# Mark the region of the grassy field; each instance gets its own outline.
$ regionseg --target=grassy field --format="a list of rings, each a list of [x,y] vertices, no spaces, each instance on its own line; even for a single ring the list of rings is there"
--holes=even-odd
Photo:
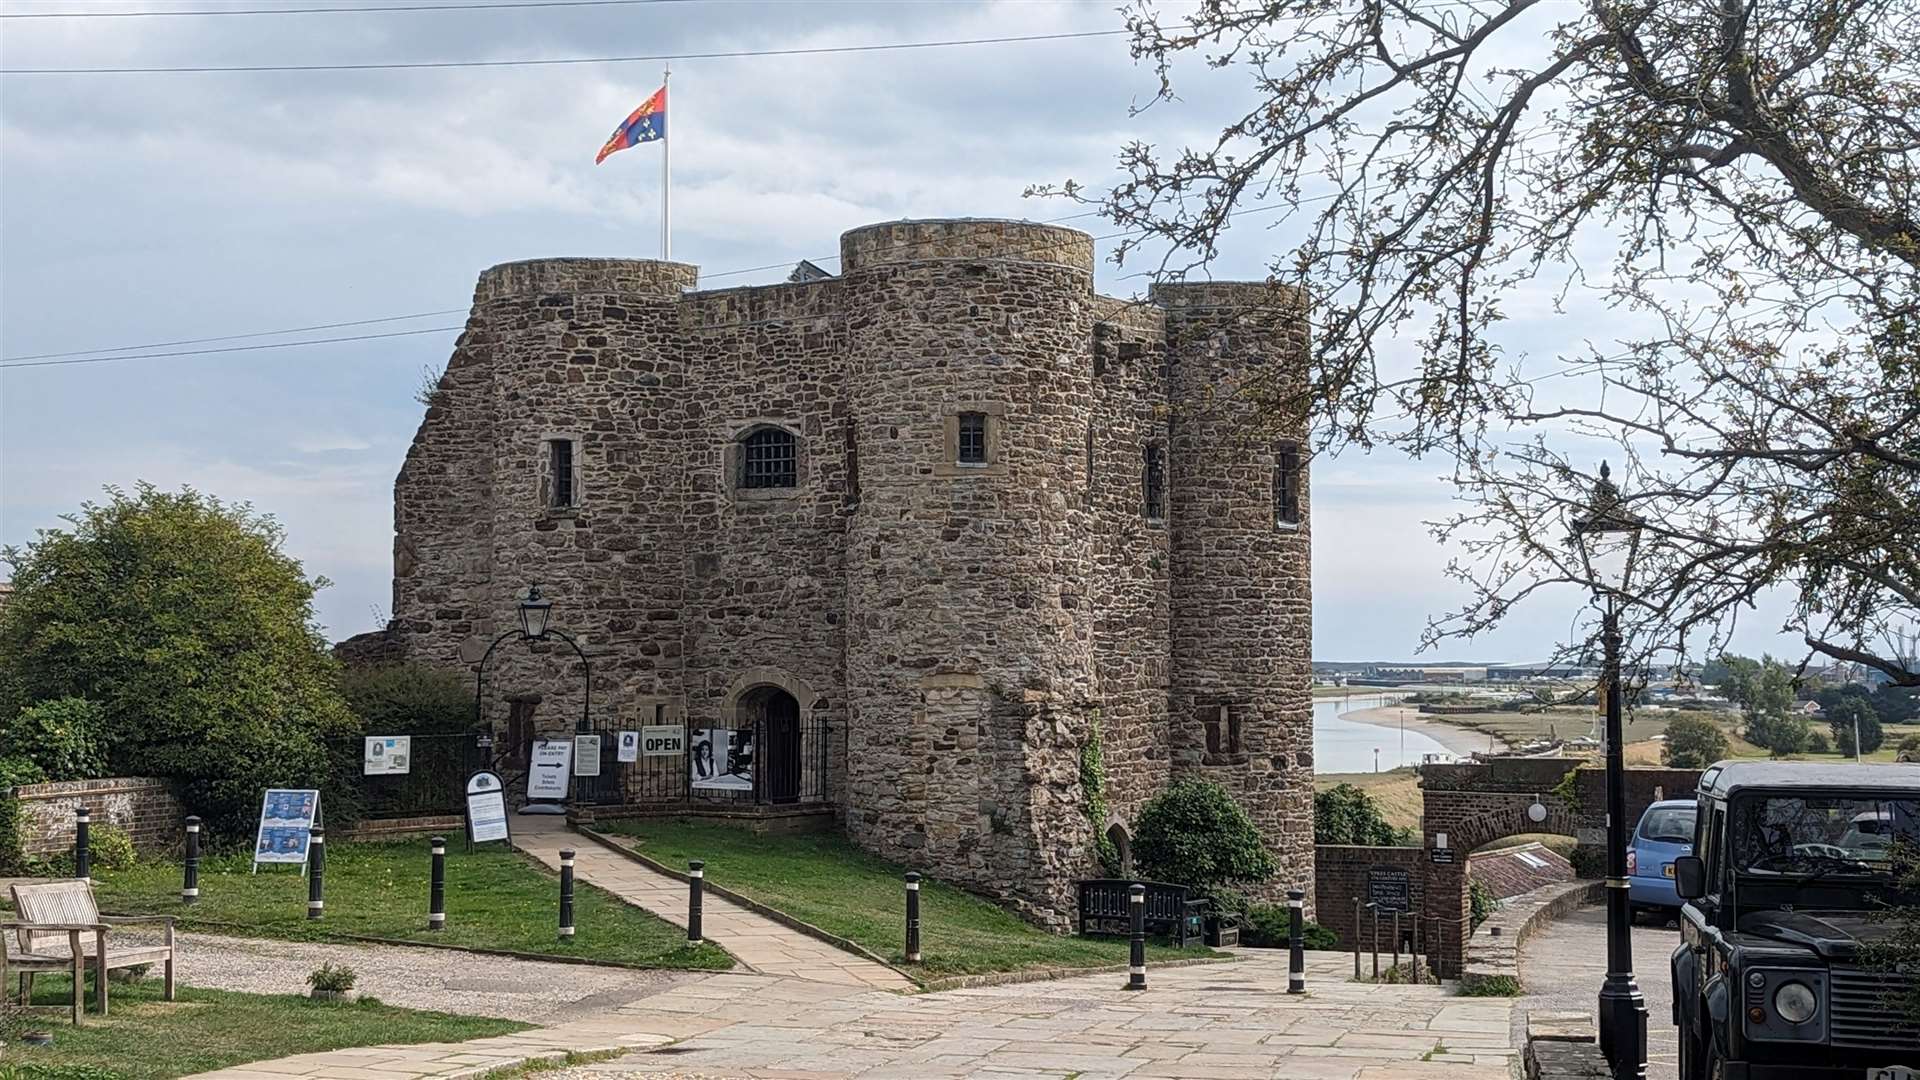
[[[1342,783],[1348,783],[1366,792],[1373,800],[1389,824],[1398,827],[1417,827],[1423,812],[1423,796],[1418,784],[1418,776],[1411,766],[1378,773],[1319,774],[1314,777],[1316,790],[1325,790]]]
[[[904,916],[903,868],[864,853],[836,834],[761,836],[723,825],[677,821],[611,823],[606,830],[630,841],[639,851],[670,866],[684,866],[692,858],[706,861],[706,879],[847,939],[897,963],[903,960]],[[923,963],[917,969],[933,975],[992,973],[1043,967],[1094,967],[1126,963],[1128,944],[1124,939],[1092,939],[1054,935],[1032,926],[989,901],[936,881],[926,881],[921,891]],[[1208,950],[1149,945],[1149,960],[1211,955]]]
[[[204,859],[200,878],[201,902],[189,908],[180,905],[181,867],[173,862],[145,862],[130,870],[95,870],[95,891],[102,911],[178,914],[187,929],[203,923],[241,924],[249,935],[313,941],[341,933],[558,956],[575,956],[649,967],[711,969],[730,968],[732,959],[711,944],[689,950],[682,930],[583,882],[575,891],[576,936],[564,942],[558,938],[558,877],[517,853],[493,846],[467,853],[458,833],[450,836],[446,865],[447,926],[438,932],[425,930],[430,868],[426,840],[378,842],[329,842],[325,871],[325,920],[311,923],[306,917],[307,880],[285,867],[252,874],[246,854]]]
[[[91,1066],[105,1072],[73,1072],[87,1080],[158,1080],[272,1058],[365,1045],[466,1040],[526,1030],[531,1024],[395,1008],[367,1000],[350,1004],[317,1002],[295,995],[261,995],[182,987],[173,1003],[162,1001],[158,979],[111,986],[111,1011],[105,1019],[89,1014],[80,1028],[70,1026],[66,1009],[71,984],[65,976],[43,975],[34,980],[34,1009],[10,1020],[0,1034],[0,1076],[10,1076],[9,1066],[46,1065],[55,1076],[59,1067]],[[14,1041],[15,1032],[35,1028],[53,1033],[52,1046],[29,1047]]]

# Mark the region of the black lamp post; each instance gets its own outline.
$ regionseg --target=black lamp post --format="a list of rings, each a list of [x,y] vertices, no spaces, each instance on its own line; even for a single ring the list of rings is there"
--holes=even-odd
[[[1616,1080],[1639,1080],[1646,1075],[1648,1012],[1632,968],[1631,919],[1627,877],[1619,614],[1638,553],[1641,522],[1622,505],[1620,493],[1611,480],[1609,467],[1602,463],[1588,515],[1573,522],[1573,541],[1595,595],[1605,605],[1603,618],[1607,832],[1607,972],[1598,1000],[1600,1042]]]
[[[516,634],[530,641],[539,641],[551,636],[559,638],[571,646],[583,665],[584,682],[582,711],[577,730],[584,733],[590,730],[590,662],[575,640],[550,625],[552,602],[541,597],[538,584],[531,585],[526,597],[518,602],[518,628],[509,630],[496,637],[482,658],[476,673],[475,715],[474,728],[482,732],[485,746],[490,747],[492,740],[485,730],[482,702],[485,672],[490,659],[499,645]]]

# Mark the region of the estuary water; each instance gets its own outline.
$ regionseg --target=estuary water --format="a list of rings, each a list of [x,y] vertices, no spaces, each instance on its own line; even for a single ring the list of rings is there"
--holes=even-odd
[[[1403,730],[1344,719],[1343,714],[1394,704],[1406,695],[1369,692],[1340,697],[1317,698],[1313,706],[1314,734],[1314,769],[1316,773],[1353,773],[1374,771],[1378,748],[1378,768],[1383,771],[1403,765],[1417,765],[1426,753],[1450,753],[1448,747],[1426,733],[1410,728]]]

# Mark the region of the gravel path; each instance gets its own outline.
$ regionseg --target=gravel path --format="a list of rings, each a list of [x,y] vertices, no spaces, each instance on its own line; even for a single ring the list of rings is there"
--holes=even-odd
[[[177,936],[181,949],[176,975],[180,982],[190,986],[260,993],[305,993],[305,976],[324,961],[351,966],[358,975],[358,990],[391,1005],[508,1019],[550,1025],[601,1013],[711,974],[706,972],[646,971],[520,960],[448,950],[383,945],[300,943],[182,932]]]

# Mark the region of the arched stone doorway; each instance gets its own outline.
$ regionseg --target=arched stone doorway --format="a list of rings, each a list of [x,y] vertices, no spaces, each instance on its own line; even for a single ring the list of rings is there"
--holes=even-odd
[[[1130,836],[1124,824],[1114,821],[1107,830],[1106,837],[1112,843],[1117,855],[1118,863],[1118,872],[1121,877],[1132,877],[1133,869]]]
[[[781,687],[768,685],[757,687],[742,695],[738,703],[738,719],[753,726],[760,744],[756,749],[756,780],[763,798],[769,803],[790,803],[798,801],[801,791],[802,746],[801,741],[800,703],[794,695]]]

